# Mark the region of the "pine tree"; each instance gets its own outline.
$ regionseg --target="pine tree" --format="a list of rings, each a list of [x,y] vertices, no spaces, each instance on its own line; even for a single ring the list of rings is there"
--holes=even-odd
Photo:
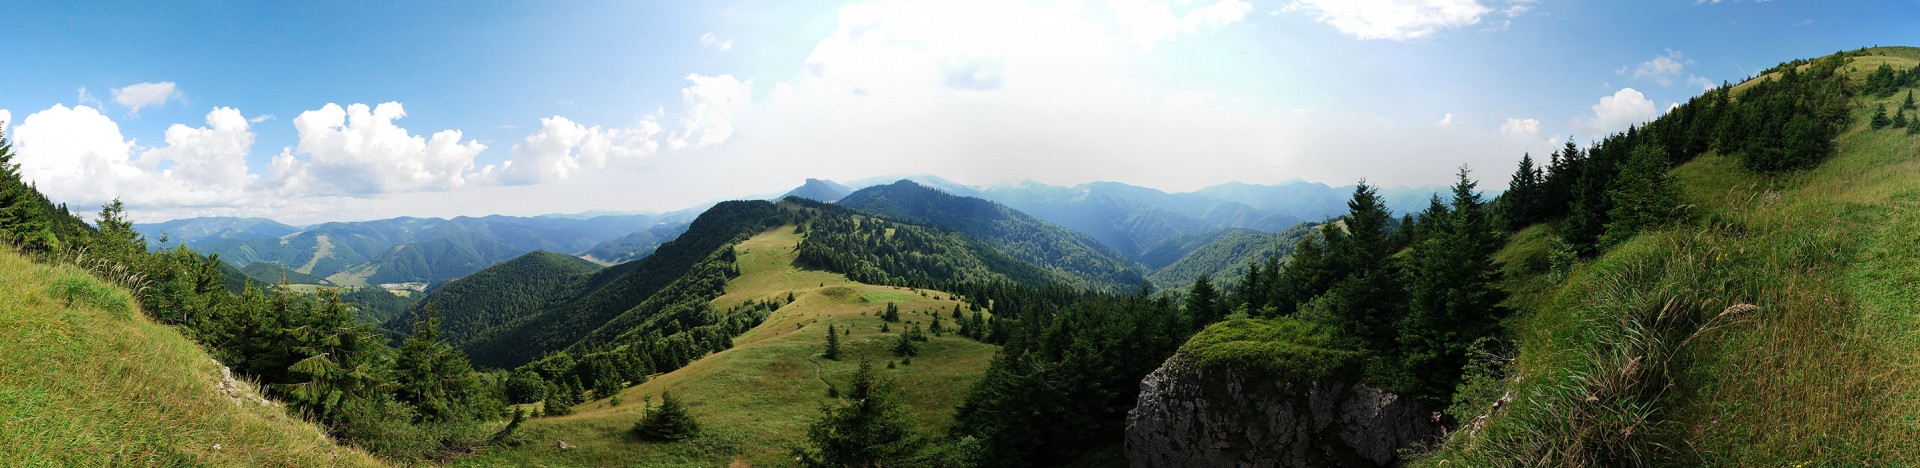
[[[580,403],[577,397],[578,391],[569,384],[562,384],[549,391],[544,408],[544,414],[554,416],[562,416],[572,414],[572,406]]]
[[[687,439],[699,434],[699,423],[686,411],[686,406],[673,396],[672,392],[663,392],[660,406],[649,410],[640,422],[636,423],[632,430],[635,435],[646,439],[666,441],[675,441]]]
[[[838,361],[840,357],[840,350],[839,335],[834,326],[830,324],[827,333],[826,347],[823,358]]]
[[[1324,250],[1316,235],[1309,234],[1297,241],[1292,254],[1289,258],[1285,268],[1276,279],[1276,289],[1274,301],[1277,305],[1277,315],[1285,316],[1295,313],[1300,305],[1326,292],[1328,285],[1328,277]]]
[[[1916,102],[1914,96],[1913,90],[1909,90],[1901,107],[1901,109],[1920,109],[1920,107],[1916,107]]]
[[[838,407],[822,407],[822,417],[810,425],[807,432],[807,446],[792,449],[792,454],[802,467],[862,467],[935,466],[946,465],[929,438],[918,431],[892,385],[875,374],[869,362],[863,360],[845,396],[846,404]]]
[[[1877,106],[1875,111],[1870,120],[1871,129],[1881,129],[1891,125],[1892,122],[1885,111],[1886,109],[1884,105]]]
[[[888,302],[882,315],[882,319],[888,322],[899,322],[900,320],[899,309],[896,303]]]
[[[1904,113],[1904,109],[1903,109],[1896,112],[1891,125],[1894,128],[1904,128],[1908,126],[1909,120]]]
[[[1225,315],[1218,303],[1217,293],[1211,284],[1210,275],[1202,275],[1193,284],[1188,295],[1186,305],[1187,315],[1192,318],[1194,328],[1203,328],[1207,325],[1219,320]]]

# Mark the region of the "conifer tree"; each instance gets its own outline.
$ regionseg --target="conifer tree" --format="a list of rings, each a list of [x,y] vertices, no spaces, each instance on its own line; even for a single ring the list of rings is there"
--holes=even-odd
[[[699,433],[699,424],[687,411],[686,406],[670,392],[663,392],[660,406],[649,410],[640,422],[636,423],[632,431],[637,436],[651,440],[676,441],[691,438]]]
[[[892,352],[897,356],[904,357],[909,357],[917,355],[918,351],[918,346],[915,342],[913,334],[910,330],[901,332]]]
[[[1297,241],[1293,253],[1289,258],[1285,268],[1276,280],[1275,302],[1277,306],[1276,314],[1283,316],[1290,315],[1297,311],[1299,305],[1325,293],[1328,287],[1327,262],[1323,248],[1316,235],[1309,234]]]
[[[1876,106],[1876,109],[1870,120],[1871,129],[1881,129],[1891,125],[1892,121],[1887,115],[1885,105]]]
[[[1908,126],[1910,120],[1904,115],[1905,110],[1903,109],[1896,112],[1891,124],[1892,128],[1904,128]]]
[[[840,357],[839,335],[834,326],[830,323],[827,334],[826,346],[823,358],[838,361]]]
[[[1195,281],[1190,290],[1187,298],[1186,307],[1187,315],[1192,318],[1194,328],[1203,328],[1207,325],[1219,320],[1225,316],[1218,302],[1217,293],[1211,283],[1210,275],[1203,275]],[[1255,313],[1251,309],[1249,313]]]
[[[1462,168],[1452,189],[1453,202],[1430,215],[1431,221],[1424,221],[1430,235],[1415,245],[1409,257],[1407,314],[1396,324],[1400,358],[1405,381],[1391,383],[1400,393],[1412,395],[1429,404],[1444,405],[1458,381],[1468,347],[1477,339],[1494,333],[1497,322],[1504,313],[1497,305],[1505,298],[1492,284],[1498,273],[1491,258],[1500,245],[1493,233],[1489,214],[1466,168]]]
[[[1536,168],[1529,154],[1524,154],[1518,167],[1510,179],[1507,191],[1500,196],[1501,215],[1509,229],[1515,229],[1541,221],[1540,210],[1542,180],[1543,176],[1540,169]]]
[[[1915,100],[1913,90],[1909,90],[1907,93],[1903,103],[1900,109],[1917,109]]]
[[[837,407],[823,406],[821,418],[810,425],[807,432],[807,446],[792,449],[792,455],[801,466],[816,467],[859,467],[938,466],[944,465],[941,455],[929,438],[918,431],[892,385],[875,374],[871,364],[863,360],[845,395],[845,404]]]
[[[1670,167],[1667,155],[1659,146],[1643,145],[1633,150],[1614,187],[1608,194],[1612,201],[1613,208],[1608,215],[1610,221],[1606,226],[1606,234],[1602,241],[1603,245],[1612,245],[1623,241],[1639,231],[1662,223],[1671,218],[1673,211],[1679,202],[1679,191],[1669,179],[1666,173]]]
[[[425,308],[424,318],[415,323],[413,334],[404,342],[394,361],[395,398],[416,408],[424,418],[441,421],[453,419],[457,411],[474,406],[476,397],[482,390],[476,374],[463,354],[440,339],[439,318],[429,303]]]
[[[1363,181],[1356,188],[1353,196],[1348,203],[1349,212],[1344,218],[1348,232],[1336,249],[1330,251],[1332,261],[1346,274],[1328,292],[1333,295],[1331,321],[1350,336],[1358,337],[1376,351],[1392,348],[1392,326],[1404,304],[1404,290],[1398,279],[1398,267],[1394,263],[1386,230],[1389,213],[1375,189]]]

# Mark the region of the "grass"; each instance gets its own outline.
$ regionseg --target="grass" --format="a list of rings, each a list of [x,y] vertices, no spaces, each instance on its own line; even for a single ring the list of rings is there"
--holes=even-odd
[[[730,307],[747,301],[794,296],[796,300],[773,313],[765,323],[736,338],[734,348],[699,359],[685,367],[621,391],[618,407],[603,399],[577,406],[575,415],[530,420],[521,429],[531,443],[516,447],[489,447],[474,456],[456,461],[458,465],[715,466],[737,463],[778,466],[792,464],[785,447],[801,442],[808,424],[819,416],[820,404],[832,402],[827,385],[846,386],[862,358],[871,359],[882,374],[901,384],[903,399],[922,428],[942,434],[951,423],[954,409],[997,351],[997,347],[955,337],[932,337],[910,364],[887,369],[891,346],[906,322],[930,323],[933,312],[943,314],[943,322],[952,325],[949,314],[957,303],[948,293],[855,283],[838,274],[794,268],[794,248],[802,238],[789,226],[767,231],[735,246],[742,274],[729,283],[726,294],[712,301],[716,307]],[[661,393],[670,391],[686,402],[703,429],[703,435],[691,441],[668,443],[638,441],[626,433],[641,417],[645,401],[658,402]],[[842,337],[843,360],[829,361],[820,358],[828,325],[853,332]],[[890,325],[891,333],[880,332],[884,302],[895,302],[901,309],[903,323]],[[562,440],[577,448],[558,451],[556,440]]]
[[[198,345],[172,328],[148,321],[128,291],[96,279],[76,267],[35,264],[8,248],[0,248],[0,307],[0,391],[0,460],[11,466],[73,465],[88,466],[376,466],[382,463],[363,452],[335,445],[317,426],[287,415],[282,407],[237,401],[222,390],[222,369]],[[237,381],[229,388],[241,395],[259,393],[252,385]]]
[[[1920,171],[1920,140],[1895,129],[1868,130],[1866,116],[1874,106],[1903,98],[1904,92],[1888,99],[1862,98],[1853,126],[1840,136],[1838,154],[1815,169],[1783,175],[1762,175],[1744,172],[1735,158],[1708,153],[1673,171],[1694,207],[1690,222],[1643,234],[1579,267],[1562,283],[1523,276],[1506,281],[1522,314],[1510,326],[1519,351],[1509,389],[1513,402],[1482,429],[1456,435],[1424,464],[1453,466],[1670,464],[1733,466],[1920,466],[1920,294]],[[1502,255],[1510,272],[1533,272],[1514,263],[1538,255],[1541,226],[1518,232]],[[1862,57],[1912,66],[1914,50],[1892,50],[1897,55]],[[1856,73],[1865,74],[1880,62],[1856,60]]]

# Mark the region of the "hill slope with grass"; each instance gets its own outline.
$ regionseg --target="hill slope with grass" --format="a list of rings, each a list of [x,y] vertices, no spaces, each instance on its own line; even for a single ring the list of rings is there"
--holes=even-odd
[[[1583,262],[1556,252],[1562,228],[1547,222],[1517,231],[1500,255],[1516,316],[1507,327],[1513,350],[1510,375],[1478,392],[1485,419],[1471,422],[1423,463],[1432,466],[1475,466],[1510,463],[1552,465],[1909,466],[1920,460],[1920,297],[1920,248],[1920,131],[1878,127],[1871,116],[1880,108],[1893,115],[1908,92],[1920,90],[1920,79],[1878,93],[1872,89],[1882,66],[1920,78],[1920,48],[1873,48],[1850,54],[1838,69],[1850,90],[1843,111],[1850,117],[1829,144],[1833,154],[1810,168],[1787,172],[1753,172],[1750,161],[1716,146],[1671,171],[1688,213],[1680,223],[1639,233]],[[1762,83],[1814,65],[1796,60],[1732,89],[1732,101],[1739,102]]]
[[[0,460],[19,465],[55,465],[378,466],[382,463],[360,451],[335,445],[318,426],[290,416],[278,403],[266,403],[253,385],[231,379],[204,349],[172,328],[151,322],[126,290],[106,284],[75,267],[37,265],[7,248],[0,250],[0,302],[0,371]]]
[[[961,302],[944,292],[857,283],[840,274],[795,267],[796,250],[804,237],[790,225],[769,229],[733,246],[738,275],[726,282],[725,294],[710,301],[714,310],[727,310],[755,301],[790,301],[772,312],[761,324],[733,339],[733,346],[618,392],[618,406],[608,397],[577,406],[573,415],[529,420],[520,429],[526,445],[486,448],[472,457],[459,460],[458,465],[540,465],[616,466],[678,464],[717,466],[739,461],[765,466],[791,464],[785,448],[800,441],[808,424],[819,415],[819,405],[833,401],[828,386],[846,387],[860,359],[873,359],[882,374],[899,383],[919,427],[941,434],[952,421],[954,408],[990,362],[997,347],[950,335],[930,337],[910,364],[900,364],[890,350],[908,324],[930,325],[934,313],[952,327],[951,313]],[[704,429],[701,436],[681,442],[639,441],[626,431],[641,419],[648,401],[656,402],[665,391],[684,401]],[[841,331],[842,358],[837,361],[822,358],[828,327]],[[884,323],[879,314],[889,302],[901,308],[902,322]],[[573,449],[559,450],[556,441],[565,441]]]

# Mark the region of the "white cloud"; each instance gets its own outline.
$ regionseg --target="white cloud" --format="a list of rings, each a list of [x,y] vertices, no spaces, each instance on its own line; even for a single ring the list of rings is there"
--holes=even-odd
[[[706,32],[698,39],[702,46],[710,47],[715,49],[720,52],[726,52],[731,49],[733,44],[731,40],[721,39],[712,32]]]
[[[182,99],[183,95],[178,91],[175,82],[143,82],[111,90],[112,97],[115,102],[129,109],[129,113],[137,115],[140,109],[147,107],[155,107],[163,105],[170,100]]]
[[[272,162],[273,173],[282,193],[357,196],[410,191],[448,190],[465,184],[473,169],[474,158],[487,147],[476,141],[461,142],[462,134],[458,129],[435,132],[430,138],[413,135],[392,122],[407,115],[399,102],[387,102],[374,107],[357,103],[344,108],[331,102],[320,109],[303,112],[293,120],[299,137],[298,146],[284,149]]]
[[[1695,75],[1691,75],[1687,78],[1686,83],[1701,87],[1702,91],[1715,89],[1718,85],[1718,84],[1707,78]]]
[[[233,108],[217,108],[208,113],[205,128],[175,124],[166,131],[164,147],[144,149],[125,139],[115,121],[89,106],[66,107],[59,104],[26,117],[14,130],[23,177],[36,183],[41,191],[56,201],[70,203],[80,212],[114,198],[122,198],[131,207],[237,205],[246,203],[245,193],[256,178],[248,174],[245,160],[255,137],[243,116]]]
[[[679,126],[668,139],[669,146],[676,149],[691,147],[699,148],[717,145],[729,139],[735,131],[730,117],[739,109],[749,104],[751,99],[751,80],[743,82],[730,75],[708,76],[690,74],[686,78],[693,82],[692,86],[682,89],[682,98],[685,105],[685,115],[680,119]]]
[[[1242,0],[1222,0],[1187,10],[1183,13],[1176,13],[1174,5],[1165,1],[1133,0],[1108,0],[1107,5],[1121,26],[1125,28],[1136,46],[1147,48],[1156,42],[1180,35],[1220,28],[1240,21],[1254,9],[1252,5]],[[1184,7],[1192,0],[1177,2]]]
[[[103,103],[89,92],[85,86],[78,88],[76,101],[81,105],[86,105],[97,109],[105,107]]]
[[[1632,74],[1632,79],[1650,79],[1662,86],[1670,86],[1679,77],[1683,75],[1685,66],[1693,63],[1693,61],[1684,57],[1680,52],[1668,49],[1665,54],[1641,63],[1634,67]]]
[[[583,170],[597,170],[606,167],[609,158],[630,158],[648,155],[656,151],[659,145],[653,138],[662,131],[659,125],[651,115],[630,128],[606,129],[581,125],[561,116],[541,119],[541,129],[512,148],[513,158],[500,170],[500,182],[512,185],[521,185],[568,179]]]
[[[1532,138],[1537,137],[1540,133],[1539,120],[1530,118],[1526,119],[1514,118],[1508,118],[1500,127],[1500,133],[1507,135],[1522,136]]]
[[[1429,37],[1443,30],[1475,25],[1494,10],[1476,0],[1296,0],[1286,6],[1286,10],[1306,13],[1317,21],[1331,25],[1342,32],[1360,39],[1410,40]],[[1526,8],[1515,10],[1510,6],[1506,13],[1512,16],[1525,12]]]
[[[151,150],[141,154],[140,163],[147,164],[171,163],[171,167],[160,172],[161,177],[178,180],[194,192],[232,192],[245,188],[255,177],[248,173],[246,158],[254,142],[254,135],[246,118],[237,109],[223,107],[212,110],[206,117],[207,127],[191,127],[181,124],[170,125],[165,134],[166,147]]]
[[[1592,108],[1594,113],[1592,117],[1575,119],[1574,127],[1592,137],[1597,137],[1616,132],[1623,131],[1628,127],[1650,121],[1659,114],[1653,102],[1640,92],[1630,87],[1623,88],[1612,95],[1603,97]]]
[[[1440,126],[1450,126],[1455,115],[1449,112],[1444,114],[1440,120],[1435,123]]]
[[[273,120],[276,117],[272,114],[263,114],[258,116],[252,117],[247,119],[249,123],[257,124]]]

